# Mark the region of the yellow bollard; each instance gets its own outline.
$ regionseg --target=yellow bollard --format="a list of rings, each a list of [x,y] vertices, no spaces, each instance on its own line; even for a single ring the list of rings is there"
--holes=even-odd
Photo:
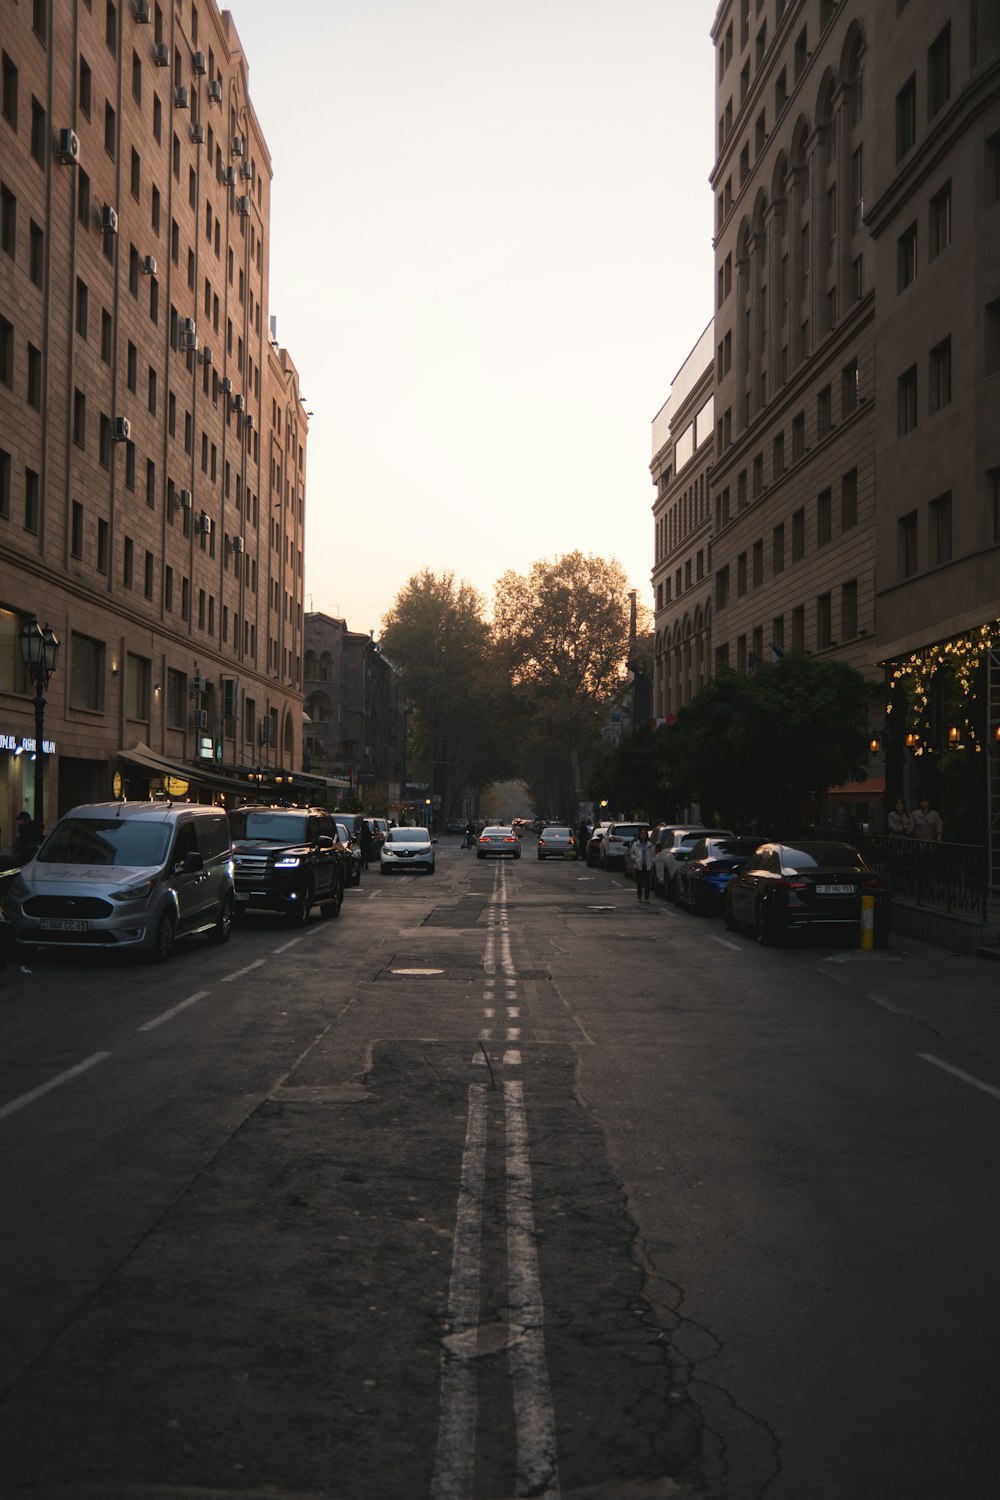
[[[862,950],[868,952],[873,951],[874,943],[874,914],[875,898],[870,894],[861,896],[861,940],[860,945]]]

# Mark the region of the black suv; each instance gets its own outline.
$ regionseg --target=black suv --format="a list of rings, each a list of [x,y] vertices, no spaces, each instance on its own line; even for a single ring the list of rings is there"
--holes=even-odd
[[[304,925],[312,906],[319,903],[323,916],[338,917],[342,903],[346,879],[345,857],[333,816],[323,809],[248,806],[229,813],[235,868],[236,909],[239,914],[252,907],[281,912],[292,925]]]

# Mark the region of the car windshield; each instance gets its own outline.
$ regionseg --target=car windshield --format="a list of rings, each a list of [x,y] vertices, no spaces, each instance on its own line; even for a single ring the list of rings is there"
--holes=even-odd
[[[291,815],[281,812],[262,811],[245,813],[245,830],[241,833],[234,830],[235,836],[253,840],[262,840],[289,843],[308,839],[306,816]]]
[[[485,837],[496,838],[504,839],[513,836],[513,829],[509,827],[491,827],[484,830]]]
[[[781,847],[781,860],[783,868],[800,871],[816,868],[844,867],[852,869],[862,869],[866,868],[863,860],[857,851],[848,845],[840,843],[811,843],[793,848]]]
[[[615,839],[628,840],[634,840],[646,825],[634,824],[618,824],[613,827],[612,835]]]
[[[155,867],[164,864],[169,846],[171,831],[169,823],[110,818],[66,818],[60,822],[43,845],[37,856],[40,863],[107,866]]]
[[[571,837],[571,830],[567,827],[550,826],[545,829],[543,833],[544,838],[556,837],[557,838],[567,838]]]
[[[430,843],[430,836],[426,829],[393,828],[388,831],[387,841],[391,843]]]

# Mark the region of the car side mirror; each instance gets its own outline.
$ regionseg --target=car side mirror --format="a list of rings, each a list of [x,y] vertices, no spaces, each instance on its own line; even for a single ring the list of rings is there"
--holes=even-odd
[[[320,850],[329,850],[336,847],[336,841],[328,835],[321,835],[319,839],[319,846]]]
[[[204,860],[202,854],[197,851],[191,851],[184,857],[182,868],[184,873],[199,873],[203,871],[204,867]]]

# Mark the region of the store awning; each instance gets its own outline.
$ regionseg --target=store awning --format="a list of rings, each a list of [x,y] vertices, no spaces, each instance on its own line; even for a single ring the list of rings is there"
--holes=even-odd
[[[277,778],[283,777],[282,791],[287,792],[298,787],[308,792],[330,789],[339,791],[349,788],[350,782],[343,778],[331,778],[303,772],[290,773],[274,768],[263,772],[264,779],[257,783],[250,782],[245,771],[233,768],[227,772],[213,763],[189,763],[162,756],[140,741],[137,745],[117,751],[119,759],[150,776],[176,779],[207,790],[246,794],[252,790],[278,789]]]
[[[886,789],[884,776],[868,778],[863,782],[828,788],[828,797],[836,801],[851,800],[872,801],[884,798]]]

